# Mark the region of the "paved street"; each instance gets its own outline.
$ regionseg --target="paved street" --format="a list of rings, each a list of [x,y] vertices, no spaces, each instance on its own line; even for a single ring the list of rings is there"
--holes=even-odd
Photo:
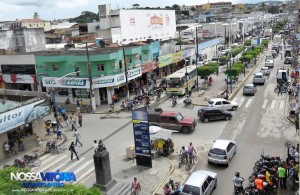
[[[62,129],[66,139],[64,144],[59,149],[59,154],[46,154],[41,157],[42,166],[31,169],[36,172],[43,171],[55,171],[58,169],[62,171],[73,171],[77,177],[76,183],[80,183],[91,187],[95,181],[93,154],[93,140],[103,139],[108,151],[110,155],[112,177],[123,185],[123,194],[127,194],[129,189],[130,182],[134,176],[138,177],[143,187],[143,194],[149,194],[153,193],[156,187],[161,183],[172,168],[172,164],[176,167],[170,177],[177,181],[184,182],[190,173],[183,168],[178,169],[178,156],[181,146],[187,146],[190,141],[196,147],[198,158],[198,162],[194,170],[202,169],[214,171],[219,174],[218,187],[213,193],[217,195],[226,194],[231,194],[233,186],[232,179],[236,171],[240,171],[243,177],[248,178],[252,170],[253,165],[258,159],[261,153],[272,155],[279,155],[286,159],[286,149],[283,143],[288,140],[297,143],[294,125],[285,118],[288,111],[287,98],[286,94],[278,95],[273,91],[276,83],[275,78],[277,68],[283,67],[283,62],[278,57],[269,77],[264,86],[258,86],[258,93],[254,96],[243,96],[241,89],[232,100],[239,104],[238,111],[232,111],[233,117],[231,121],[221,121],[205,123],[198,120],[197,113],[199,106],[194,106],[194,108],[185,108],[183,104],[183,97],[180,97],[176,106],[172,109],[171,100],[168,96],[164,95],[166,101],[155,102],[150,108],[160,107],[164,110],[169,110],[179,111],[185,116],[194,116],[197,120],[197,126],[194,132],[190,134],[175,133],[173,136],[175,147],[175,152],[169,158],[171,162],[163,158],[153,159],[153,168],[149,169],[135,166],[135,162],[127,158],[125,154],[126,147],[134,143],[132,131],[131,118],[131,112],[120,112],[103,114],[83,115],[83,127],[78,129],[82,137],[83,147],[79,146],[77,148],[80,160],[70,160],[70,153],[68,149],[71,141],[76,141],[73,136],[74,132],[70,131],[70,127]],[[207,153],[214,140],[219,138],[236,140],[238,145],[238,152],[231,162],[229,167],[223,167],[207,164]],[[215,83],[206,92],[206,96],[212,97],[219,91],[226,88],[224,80],[225,77],[224,72],[225,68],[221,67],[219,76],[214,76]],[[197,97],[197,93],[193,92],[195,101],[205,102],[204,97]],[[254,69],[254,73],[259,72],[264,60]],[[252,78],[251,74],[246,83],[252,83]],[[241,76],[240,83],[248,77]],[[161,186],[156,193],[162,194]],[[237,84],[233,86],[233,92],[238,86]],[[289,194],[286,191],[279,194]],[[252,70],[250,68],[247,73]]]

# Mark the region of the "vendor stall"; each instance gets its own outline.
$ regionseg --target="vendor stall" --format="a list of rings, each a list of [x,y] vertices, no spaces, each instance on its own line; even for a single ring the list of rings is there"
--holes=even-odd
[[[166,156],[167,156],[171,153],[174,152],[174,145],[172,135],[173,132],[178,132],[176,131],[170,130],[155,126],[150,126],[149,129],[150,133],[150,137],[152,148],[151,154],[152,154],[154,158],[159,155]]]

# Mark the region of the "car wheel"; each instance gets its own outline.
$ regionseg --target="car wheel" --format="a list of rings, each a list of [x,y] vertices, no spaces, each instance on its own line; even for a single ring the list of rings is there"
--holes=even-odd
[[[228,115],[227,117],[226,115],[225,120],[228,121],[229,119]]]
[[[205,123],[209,122],[209,120],[210,119],[206,118],[204,120]]]
[[[233,106],[232,109],[234,111],[238,108],[235,106]]]
[[[190,132],[190,128],[188,127],[182,127],[181,132],[185,134],[191,133]]]

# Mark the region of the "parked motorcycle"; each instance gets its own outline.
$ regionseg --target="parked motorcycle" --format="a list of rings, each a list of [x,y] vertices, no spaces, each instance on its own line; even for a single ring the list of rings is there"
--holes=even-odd
[[[14,161],[14,166],[18,167],[19,168],[25,168],[26,166],[26,164],[24,160],[16,159]]]
[[[58,154],[58,149],[57,142],[56,141],[52,141],[51,143],[50,139],[48,142],[47,140],[46,147],[46,151],[47,153],[52,151],[56,151]]]
[[[186,107],[191,107],[189,106],[193,107],[192,101],[191,100],[189,101],[185,100],[183,101],[184,103],[185,108]]]
[[[41,165],[41,161],[38,159],[38,155],[36,152],[34,156],[26,155],[24,155],[24,160],[26,164],[32,164],[33,166],[37,166],[36,167]]]

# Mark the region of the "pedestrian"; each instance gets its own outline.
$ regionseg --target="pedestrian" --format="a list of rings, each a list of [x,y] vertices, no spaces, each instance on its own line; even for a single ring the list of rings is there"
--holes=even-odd
[[[57,139],[61,139],[62,141],[62,132],[60,128],[58,126],[57,129]]]
[[[281,189],[284,189],[288,188],[286,186],[286,170],[283,166],[283,164],[285,164],[284,160],[280,166],[279,166],[277,171],[278,173],[279,180]]]
[[[96,153],[98,149],[98,145],[97,140],[94,140],[94,147],[93,145],[94,149],[95,154]]]
[[[75,125],[75,121],[73,120],[73,116],[70,117],[70,122],[72,127],[71,131],[76,130]]]
[[[19,149],[21,151],[25,151],[23,141],[23,137],[21,136],[20,135],[18,139]]]
[[[38,137],[40,136],[36,136],[36,145],[39,151],[41,149],[43,152],[42,143],[42,142],[40,138]]]
[[[78,109],[80,106],[79,98],[78,97],[76,101],[77,107]]]
[[[45,127],[48,137],[50,134],[51,120],[47,120],[45,124]]]
[[[80,112],[78,115],[78,122],[80,126],[81,128],[82,126],[82,114]]]
[[[76,138],[75,145],[76,147],[78,142],[81,146],[82,148],[83,145],[80,141],[81,136],[77,130],[76,128],[75,130],[74,137]]]
[[[299,120],[298,116],[296,116],[295,125],[296,131],[296,135],[299,135]]]
[[[193,146],[191,141],[190,144],[188,147],[189,161],[190,164],[195,164],[193,156],[194,151],[196,154],[196,151]]]
[[[289,166],[288,172],[288,176],[287,180],[290,188],[293,190],[291,191],[294,191],[295,185],[295,172],[294,167],[293,163],[294,165],[293,161],[292,161]]]
[[[17,153],[15,149],[14,150],[15,144],[15,139],[10,139],[9,142],[9,146],[10,152],[15,154],[16,156]]]
[[[141,192],[141,187],[139,182],[138,182],[136,177],[134,177],[134,180],[131,185],[131,194],[135,195],[139,195],[140,190]]]
[[[282,96],[282,88],[281,84],[278,84],[278,95],[281,94]]]
[[[100,138],[98,145],[98,149],[101,153],[102,150],[106,150],[106,148],[102,140]]]
[[[71,162],[73,159],[73,154],[75,154],[77,158],[78,161],[79,159],[79,158],[75,149],[74,142],[71,142],[71,144],[69,148],[69,151],[71,151]]]
[[[69,127],[70,123],[69,117],[66,115],[65,116],[66,126]]]
[[[7,141],[4,143],[4,150],[8,157],[9,159],[10,155],[10,147]]]
[[[75,113],[72,113],[72,122],[73,120],[75,127],[76,125],[76,117]]]

